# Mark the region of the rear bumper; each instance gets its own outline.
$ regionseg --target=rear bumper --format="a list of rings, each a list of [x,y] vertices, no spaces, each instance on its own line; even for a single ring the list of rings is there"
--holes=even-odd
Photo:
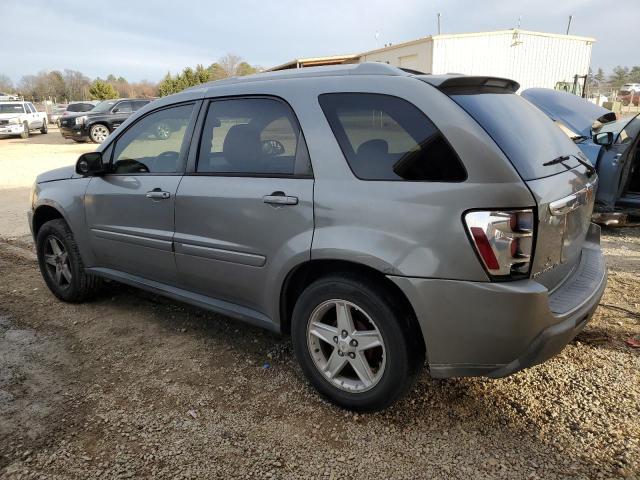
[[[543,362],[560,352],[584,327],[597,307],[606,285],[606,268],[599,242],[600,228],[592,224],[583,248],[580,262],[562,284],[552,292],[532,279],[501,283],[478,282],[390,277],[404,292],[416,311],[425,342],[432,377],[474,376],[502,377]]]

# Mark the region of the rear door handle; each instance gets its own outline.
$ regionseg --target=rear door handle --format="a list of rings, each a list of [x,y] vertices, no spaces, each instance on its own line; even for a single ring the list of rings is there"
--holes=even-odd
[[[275,191],[271,195],[267,195],[263,196],[263,203],[279,206],[280,205],[298,205],[298,198],[294,196],[287,196],[284,192],[280,191]]]
[[[157,188],[153,190],[146,193],[146,197],[149,198],[158,200],[159,199],[167,199],[171,196],[170,192],[164,191],[163,191],[159,188]]]

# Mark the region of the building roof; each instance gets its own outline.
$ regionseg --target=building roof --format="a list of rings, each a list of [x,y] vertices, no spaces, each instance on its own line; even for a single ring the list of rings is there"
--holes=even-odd
[[[444,39],[460,38],[489,36],[509,34],[520,34],[574,40],[579,40],[592,43],[597,41],[594,37],[589,37],[542,32],[531,31],[518,29],[496,30],[495,31],[449,34],[431,35],[417,39],[387,46],[362,53],[358,56],[363,56],[395,49],[420,43]]]
[[[280,65],[268,69],[267,71],[274,71],[295,68],[302,66],[306,67],[342,64],[347,61],[359,58],[359,55],[351,54],[346,55],[338,55],[317,57],[297,58]]]

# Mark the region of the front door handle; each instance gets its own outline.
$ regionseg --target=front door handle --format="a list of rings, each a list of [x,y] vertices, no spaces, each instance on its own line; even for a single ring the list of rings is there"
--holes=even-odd
[[[263,202],[269,204],[278,206],[285,205],[298,205],[298,198],[294,196],[287,196],[284,192],[280,191],[275,191],[271,195],[267,195],[263,196]]]
[[[155,188],[155,189],[146,193],[146,197],[149,198],[158,200],[161,199],[167,199],[171,196],[170,192],[164,191],[163,191],[159,188]]]

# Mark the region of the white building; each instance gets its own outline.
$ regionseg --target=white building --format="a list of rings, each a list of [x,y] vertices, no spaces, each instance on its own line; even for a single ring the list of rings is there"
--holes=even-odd
[[[576,75],[581,76],[587,75],[590,63],[592,47],[594,38],[511,29],[499,31],[474,33],[434,35],[400,44],[396,44],[360,54],[358,62],[375,61],[432,74],[459,73],[471,75],[486,75],[510,78],[520,83],[522,89],[533,87],[555,88],[560,83],[573,83]]]

